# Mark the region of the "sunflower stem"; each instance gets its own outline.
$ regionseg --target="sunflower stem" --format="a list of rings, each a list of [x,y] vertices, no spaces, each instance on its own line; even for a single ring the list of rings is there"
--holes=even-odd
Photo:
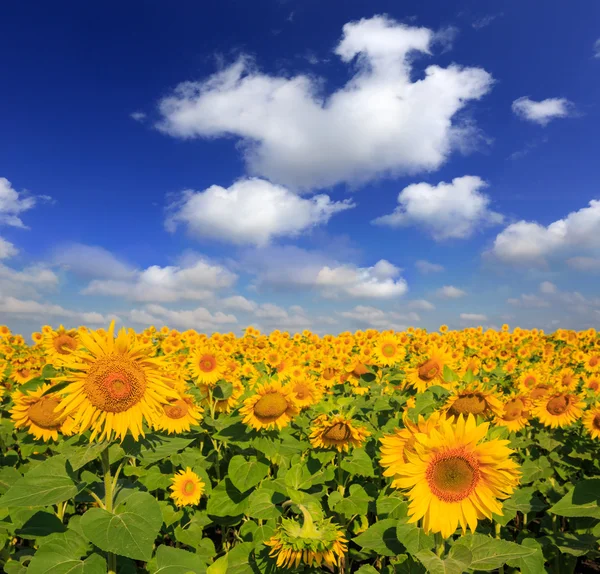
[[[113,483],[110,471],[110,466],[109,453],[108,448],[101,452],[101,461],[103,469],[105,492],[105,499],[104,504],[105,510],[112,513],[113,511]],[[107,555],[107,566],[108,574],[116,574],[117,562],[117,558],[114,553],[108,552]]]
[[[338,491],[340,486],[342,490],[342,492],[340,493],[344,494],[345,488],[344,489],[343,478],[343,470],[341,466],[342,458],[342,454],[340,450],[337,454],[337,460],[338,482]]]
[[[436,552],[437,556],[441,558],[444,556],[445,550],[445,541],[441,534],[439,532],[435,534],[436,546]]]

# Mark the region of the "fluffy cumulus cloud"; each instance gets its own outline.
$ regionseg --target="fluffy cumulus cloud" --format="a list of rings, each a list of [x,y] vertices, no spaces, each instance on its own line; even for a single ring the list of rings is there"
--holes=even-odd
[[[0,238],[0,259],[7,259],[14,256],[18,253],[18,249],[10,242],[1,237]]]
[[[173,310],[157,304],[147,304],[144,308],[131,310],[128,314],[128,319],[138,325],[145,327],[152,325],[156,326],[163,325],[179,329],[194,329],[200,332],[212,332],[218,330],[230,330],[232,325],[237,324],[237,319],[234,315],[224,313],[220,311],[212,313],[207,309],[203,307],[198,307],[194,309],[184,310]]]
[[[407,314],[399,313],[395,311],[385,311],[376,307],[359,305],[350,310],[346,311],[338,312],[340,316],[351,321],[354,324],[362,328],[367,327],[381,330],[388,329],[393,329],[399,331],[403,331],[413,323],[417,322],[421,319],[418,314],[414,312],[410,312]]]
[[[345,24],[334,53],[346,64],[356,63],[355,73],[345,86],[328,95],[323,94],[323,82],[307,75],[289,77],[269,75],[259,72],[248,57],[242,57],[228,67],[201,81],[182,83],[158,104],[162,119],[156,126],[165,133],[181,138],[237,136],[242,139],[245,156],[250,172],[296,189],[322,188],[341,182],[360,183],[383,175],[408,174],[439,168],[455,148],[467,149],[478,136],[477,130],[467,121],[458,121],[457,114],[471,101],[479,99],[489,91],[493,79],[482,68],[428,65],[422,78],[412,81],[412,58],[418,54],[431,55],[430,49],[438,40],[431,29],[406,26],[382,15]]]
[[[51,256],[52,262],[65,270],[85,278],[99,278],[117,280],[132,279],[136,273],[136,268],[121,260],[105,248],[77,243],[59,244],[54,249]]]
[[[373,223],[392,227],[409,226],[420,227],[438,241],[449,239],[462,239],[470,237],[478,228],[488,225],[500,224],[503,220],[503,216],[489,209],[490,198],[480,191],[488,185],[478,176],[464,176],[453,179],[451,183],[442,182],[437,185],[422,183],[412,184],[403,189],[398,196],[398,206],[393,213],[376,218]]]
[[[419,272],[423,274],[435,273],[444,271],[444,266],[424,260],[417,260],[415,265]]]
[[[553,119],[566,117],[572,114],[574,110],[574,105],[568,100],[564,98],[550,98],[540,101],[536,101],[532,100],[528,97],[522,97],[512,102],[512,109],[515,114],[523,119],[545,126]]]
[[[408,289],[406,281],[398,276],[401,270],[386,260],[381,260],[371,267],[362,268],[351,265],[342,265],[335,267],[324,266],[318,273],[315,279],[315,285],[321,289],[323,296],[333,298],[344,296],[359,298],[387,299],[402,296]]]
[[[486,254],[494,256],[500,260],[510,264],[545,265],[548,257],[575,250],[598,250],[599,246],[598,239],[600,235],[600,200],[590,200],[589,206],[567,215],[564,219],[560,219],[546,226],[541,224],[522,220],[508,226],[496,237],[492,249]]]
[[[449,286],[444,286],[437,290],[436,295],[443,299],[456,299],[465,296],[467,293],[463,290],[451,285]]]
[[[240,295],[236,295],[221,300],[221,303],[224,308],[248,312],[254,312],[257,308],[257,303],[244,297]]]
[[[263,246],[269,243],[273,238],[290,236],[294,237],[317,225],[324,224],[336,213],[354,207],[353,203],[349,200],[334,203],[328,195],[321,194],[308,198],[302,198],[286,188],[259,178],[240,179],[228,188],[214,185],[201,192],[185,191],[180,198],[169,206],[169,215],[166,221],[167,229],[172,230],[180,223],[184,223],[193,235],[215,239],[236,244],[251,244]]]
[[[41,291],[55,290],[59,283],[59,278],[53,271],[43,264],[36,264],[17,270],[0,263],[0,295],[5,296],[28,297],[35,299],[39,298]]]
[[[14,189],[10,181],[4,177],[0,177],[0,225],[5,225],[22,228],[27,228],[20,217],[20,214],[34,207],[39,199],[46,200],[51,199],[46,196],[34,196],[28,195],[24,192],[19,192]]]
[[[25,300],[10,296],[0,296],[0,312],[13,317],[31,319],[37,320],[43,323],[47,323],[51,319],[68,319],[72,321],[78,321],[82,324],[102,324],[109,323],[112,318],[118,319],[113,315],[103,315],[99,313],[87,311],[88,312],[70,310],[58,305],[50,303],[45,303],[32,300]]]
[[[88,295],[100,295],[120,297],[131,300],[154,302],[174,302],[182,300],[199,300],[211,298],[217,290],[231,287],[237,279],[237,275],[222,266],[203,259],[199,259],[184,266],[162,266],[154,265],[140,271],[136,271],[129,279],[93,279],[81,293]]]
[[[469,313],[461,313],[459,318],[465,321],[477,321],[475,322],[487,321],[487,317],[485,314]]]
[[[575,313],[585,317],[600,312],[600,297],[587,297],[581,293],[576,291],[572,292],[562,291],[554,284],[548,281],[544,281],[539,284],[538,293],[528,294],[523,294],[516,298],[509,298],[507,302],[516,307],[533,309],[538,308],[552,308],[553,312],[557,312],[566,311],[570,314]]]

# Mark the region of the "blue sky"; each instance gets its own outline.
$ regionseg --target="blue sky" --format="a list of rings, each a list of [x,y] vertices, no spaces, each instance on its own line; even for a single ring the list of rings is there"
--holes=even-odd
[[[112,317],[139,330],[151,323],[207,331],[240,331],[246,326],[327,332],[372,328],[500,326],[583,329],[600,325],[600,164],[597,160],[600,122],[600,6],[593,1],[532,3],[440,2],[287,1],[207,3],[113,2],[2,3],[0,39],[0,322],[26,335],[46,324],[105,326]]]

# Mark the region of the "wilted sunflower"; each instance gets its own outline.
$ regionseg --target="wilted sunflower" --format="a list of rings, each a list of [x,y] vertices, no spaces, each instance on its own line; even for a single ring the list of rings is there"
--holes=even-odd
[[[276,564],[278,568],[298,568],[301,563],[309,567],[320,567],[323,562],[332,571],[343,557],[347,549],[346,540],[336,524],[331,523],[331,519],[324,519],[315,522],[304,506],[298,505],[304,517],[302,526],[295,519],[283,518],[274,535],[263,544],[271,547],[269,557],[277,557]]]
[[[166,430],[168,434],[175,433],[180,433],[189,431],[191,426],[197,424],[201,416],[201,408],[195,405],[192,396],[188,395],[183,395],[179,398],[169,398],[167,403],[162,405],[163,414],[156,421],[154,425],[157,430]]]
[[[162,410],[161,405],[167,402],[167,398],[178,398],[177,392],[169,386],[169,380],[160,370],[165,367],[165,359],[161,357],[150,357],[151,348],[138,342],[135,333],[130,329],[128,333],[124,328],[119,331],[118,336],[114,339],[114,320],[105,336],[98,332],[78,333],[82,346],[63,358],[64,364],[69,372],[55,380],[71,382],[62,392],[65,396],[56,409],[57,413],[73,416],[81,433],[92,428],[91,440],[111,440],[114,433],[122,441],[129,430],[136,441],[144,432],[142,427],[144,419],[155,425]]]
[[[585,412],[583,419],[583,425],[588,431],[592,439],[600,439],[600,405],[595,405],[597,406],[592,407]]]
[[[331,417],[326,414],[322,414],[313,421],[309,437],[312,447],[317,448],[335,448],[340,452],[344,451],[348,452],[350,446],[357,447],[361,446],[364,442],[366,437],[370,436],[370,432],[360,425],[356,425],[352,419],[348,418],[341,414],[335,415]]]
[[[409,368],[406,374],[406,382],[414,387],[420,393],[424,392],[428,387],[435,385],[445,385],[443,377],[444,366],[451,364],[451,356],[447,349],[440,347],[433,347],[419,359],[413,368]]]
[[[520,474],[517,464],[509,457],[514,451],[506,446],[510,441],[496,439],[483,442],[489,427],[489,422],[477,425],[474,415],[469,415],[467,419],[460,415],[455,423],[452,419],[441,420],[436,428],[431,428],[428,434],[415,433],[414,452],[406,452],[407,463],[392,463],[388,468],[396,477],[394,483],[400,488],[408,490],[409,503],[409,523],[414,523],[422,518],[425,532],[440,532],[444,538],[451,536],[459,524],[464,534],[468,528],[474,533],[479,519],[491,518],[493,514],[504,515],[499,500],[510,497],[519,481]]]
[[[509,398],[504,402],[502,414],[496,416],[494,420],[495,425],[504,426],[511,432],[517,432],[526,426],[529,422],[531,403],[527,397],[523,395],[516,395]]]
[[[562,393],[556,393],[549,396],[545,396],[537,402],[532,411],[541,423],[552,428],[562,428],[570,425],[577,420],[581,418],[585,404],[576,394]]]
[[[226,357],[207,347],[200,347],[193,350],[189,355],[189,369],[192,376],[197,379],[198,383],[210,385],[214,384],[218,381],[223,378],[227,366]]]
[[[185,471],[182,470],[176,473],[174,477],[170,479],[173,484],[169,487],[173,491],[170,495],[176,506],[180,507],[188,505],[197,505],[201,497],[205,490],[205,484],[196,473],[195,474],[188,466]]]
[[[55,394],[42,395],[51,388],[52,384],[45,384],[34,391],[23,393],[18,390],[11,395],[14,405],[10,413],[16,429],[27,427],[28,432],[34,436],[36,440],[58,440],[59,432],[67,436],[73,433],[74,418],[56,414],[55,410],[60,402],[60,397]]]
[[[279,381],[274,380],[258,387],[256,394],[244,401],[243,406],[240,410],[244,423],[256,429],[272,429],[276,427],[280,429],[288,425],[294,416],[298,414],[299,410],[295,402],[293,391],[289,386],[283,387]]]
[[[495,415],[497,416],[501,414],[503,410],[502,402],[496,397],[493,390],[488,390],[481,384],[476,384],[467,386],[454,392],[448,399],[443,409],[447,417],[472,414],[478,416],[489,418]]]

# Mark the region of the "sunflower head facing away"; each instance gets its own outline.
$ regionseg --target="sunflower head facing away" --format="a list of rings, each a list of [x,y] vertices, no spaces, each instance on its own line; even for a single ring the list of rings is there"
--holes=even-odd
[[[365,428],[355,423],[351,419],[339,414],[331,417],[326,414],[322,414],[314,420],[309,437],[311,444],[313,448],[335,448],[340,452],[349,450],[350,446],[357,447],[361,446],[370,434]]]
[[[51,393],[41,396],[53,385],[45,384],[34,391],[23,393],[17,390],[12,395],[14,405],[10,412],[16,429],[25,427],[37,440],[49,441],[50,439],[58,440],[58,434],[71,435],[73,430],[73,418],[58,414],[54,411],[60,402],[60,396]]]
[[[302,526],[298,521],[288,518],[283,518],[271,539],[264,543],[271,548],[269,556],[276,559],[277,568],[298,568],[300,564],[318,568],[324,563],[330,570],[337,566],[347,549],[346,540],[336,524],[331,523],[331,519],[314,521],[304,506],[298,505],[304,517]]]
[[[172,484],[169,488],[173,491],[170,495],[177,507],[191,505],[197,505],[201,497],[205,490],[205,483],[188,466],[185,471],[181,470],[171,479]]]
[[[293,390],[288,386],[282,386],[280,382],[273,380],[258,387],[256,394],[244,401],[243,406],[240,410],[240,414],[243,416],[243,422],[257,430],[262,429],[284,428],[289,424],[293,417],[297,415],[299,411],[295,401]]]
[[[162,406],[171,398],[178,398],[177,392],[172,388],[169,380],[161,371],[166,360],[162,357],[149,357],[149,346],[139,343],[133,330],[127,331],[123,328],[114,338],[114,320],[106,334],[96,331],[80,332],[79,336],[82,346],[65,356],[64,365],[68,373],[55,379],[71,382],[62,392],[65,396],[57,407],[56,412],[66,416],[72,416],[81,433],[92,428],[91,440],[111,440],[113,434],[122,441],[129,430],[135,440],[144,435],[143,426],[144,419],[154,427],[162,413]]]
[[[407,490],[409,500],[409,522],[413,523],[423,518],[423,527],[426,532],[440,532],[444,538],[451,536],[459,525],[464,534],[468,528],[474,533],[479,519],[491,518],[493,514],[504,515],[499,500],[509,498],[519,482],[520,474],[517,464],[509,457],[514,451],[506,447],[509,441],[496,439],[489,441],[484,440],[490,423],[477,424],[474,416],[470,415],[466,418],[461,415],[456,419],[440,420],[439,424],[427,433],[415,434],[414,452],[406,452],[407,462],[393,462],[387,467],[391,474],[395,475],[394,486]]]

